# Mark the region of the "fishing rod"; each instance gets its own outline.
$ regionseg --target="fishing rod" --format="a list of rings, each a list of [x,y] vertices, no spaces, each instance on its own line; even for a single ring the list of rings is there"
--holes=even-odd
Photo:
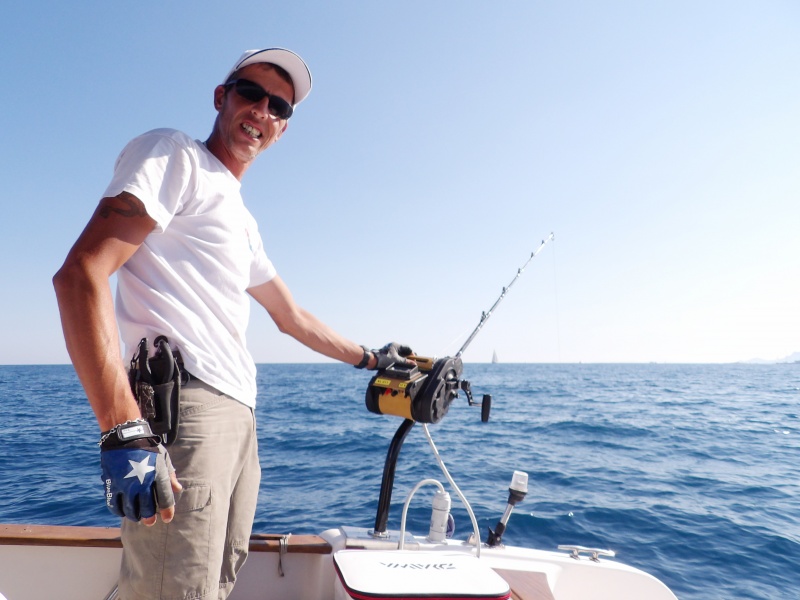
[[[552,232],[547,238],[541,242],[540,246],[532,253],[524,265],[518,269],[516,274],[509,284],[503,288],[500,295],[492,306],[487,312],[483,312],[479,323],[459,350],[456,355],[458,359],[470,344],[488,320],[496,308],[505,297],[509,290],[520,276],[531,261],[535,258],[548,242],[554,240],[554,235]]]
[[[366,393],[366,405],[369,411],[378,414],[389,414],[405,418],[392,439],[384,466],[379,499],[374,528],[370,533],[375,538],[388,537],[387,527],[396,463],[406,435],[416,423],[438,423],[448,411],[450,405],[461,390],[465,392],[469,406],[481,406],[481,422],[488,422],[492,399],[490,394],[484,394],[481,402],[474,402],[469,381],[461,379],[463,368],[461,356],[527,266],[554,237],[552,232],[531,255],[502,292],[489,310],[482,313],[480,321],[455,356],[440,358],[413,356],[414,365],[395,365],[379,371],[370,381]],[[448,480],[456,490],[470,513],[475,531],[476,544],[480,555],[480,538],[474,515],[441,461],[429,436],[429,441]],[[491,540],[496,546],[503,532],[498,525],[497,533],[493,532]]]
[[[480,321],[455,356],[432,358],[414,355],[409,357],[414,361],[413,365],[393,365],[378,372],[369,383],[366,394],[366,405],[369,411],[378,414],[390,414],[403,417],[413,422],[437,423],[443,418],[459,391],[464,391],[470,406],[481,406],[481,421],[488,422],[492,396],[484,395],[483,402],[474,402],[469,381],[461,380],[463,370],[462,355],[529,264],[554,237],[552,232],[530,256],[508,285],[503,288],[500,295],[488,311],[482,313]]]

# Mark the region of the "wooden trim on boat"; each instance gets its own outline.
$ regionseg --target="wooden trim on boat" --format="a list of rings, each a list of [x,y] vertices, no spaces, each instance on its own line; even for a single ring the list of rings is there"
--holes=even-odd
[[[84,547],[102,547],[121,548],[120,528],[110,527],[61,526],[3,524],[0,527],[0,545],[53,546]],[[251,552],[280,552],[283,538],[287,553],[330,554],[333,548],[318,535],[304,535],[252,534],[249,547]]]
[[[250,540],[249,548],[251,552],[279,552],[281,548],[281,540],[285,539],[285,543],[288,553],[321,554],[332,554],[332,546],[318,535],[299,535],[291,534],[287,535],[273,534],[252,534]]]
[[[0,545],[64,546],[77,547],[121,547],[119,528],[57,526],[2,524],[0,528]]]

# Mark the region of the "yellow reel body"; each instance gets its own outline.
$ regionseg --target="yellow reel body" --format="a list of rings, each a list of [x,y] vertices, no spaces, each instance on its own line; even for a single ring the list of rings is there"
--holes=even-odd
[[[412,357],[418,365],[410,367],[396,365],[378,372],[369,383],[366,394],[366,406],[372,413],[393,415],[423,423],[437,423],[444,417],[452,402],[458,394],[463,366],[460,358],[447,357],[439,359],[431,359],[423,357]]]

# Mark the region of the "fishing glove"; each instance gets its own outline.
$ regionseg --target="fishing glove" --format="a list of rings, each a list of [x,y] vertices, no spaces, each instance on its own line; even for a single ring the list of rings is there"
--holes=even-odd
[[[172,507],[175,502],[170,480],[170,474],[173,468],[166,450],[160,442],[159,438],[153,434],[148,423],[142,419],[118,425],[108,432],[104,433],[100,441],[102,477],[105,489],[106,503],[110,511],[116,515],[136,521],[153,516],[157,510]]]
[[[370,351],[377,357],[377,363],[373,370],[381,370],[389,367],[394,364],[407,365],[415,364],[405,358],[413,354],[412,348],[392,342],[379,349]]]

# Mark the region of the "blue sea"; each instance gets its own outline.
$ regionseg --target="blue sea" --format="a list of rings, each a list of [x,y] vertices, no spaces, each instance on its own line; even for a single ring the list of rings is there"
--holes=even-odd
[[[650,572],[666,583],[681,600],[800,598],[800,364],[762,365],[712,365],[466,364],[464,372],[478,399],[484,392],[494,396],[490,422],[481,423],[479,408],[469,407],[462,393],[445,418],[429,428],[446,465],[474,509],[485,540],[485,528],[494,527],[505,508],[508,484],[515,469],[530,474],[529,494],[511,516],[504,543],[548,549],[567,543],[614,549],[619,560]],[[314,534],[339,524],[373,527],[386,449],[401,419],[367,412],[363,399],[370,374],[337,364],[260,365],[258,421],[263,474],[255,531]],[[96,424],[71,366],[0,366],[0,522],[72,525],[114,525],[118,522],[105,510],[99,474]],[[409,432],[397,468],[389,528],[399,529],[402,504],[413,485],[427,476],[443,480],[419,424]],[[425,487],[416,495],[409,511],[409,530],[419,534],[427,533],[432,488]],[[468,517],[452,490],[457,537],[466,537],[472,528]]]

